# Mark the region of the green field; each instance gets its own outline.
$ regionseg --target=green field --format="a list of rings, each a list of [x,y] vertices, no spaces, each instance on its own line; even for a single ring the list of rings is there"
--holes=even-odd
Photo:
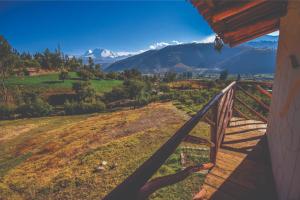
[[[78,81],[78,77],[75,72],[71,72],[70,74],[69,72],[70,77],[68,80],[62,81],[58,78],[59,73],[55,73],[43,75],[36,76],[14,77],[11,78],[6,81],[6,84],[11,88],[15,86],[20,86],[25,88],[26,89],[33,89],[40,90],[43,92],[53,91],[52,92],[58,91],[56,92],[65,91],[70,91],[72,88],[72,83]],[[118,80],[91,80],[92,87],[96,90],[96,92],[101,93],[108,92],[114,87],[122,84],[122,81]]]
[[[35,199],[100,199],[128,176],[167,140],[172,136],[175,132],[189,117],[170,103],[153,103],[143,108],[109,113],[72,116],[61,116],[27,119],[0,121],[0,200]],[[153,194],[150,199],[161,200],[188,200],[198,191],[205,175],[195,174],[179,183],[162,189]],[[208,162],[208,150],[202,150],[197,146],[183,143],[159,170],[155,177],[174,173],[181,170],[180,153],[184,152],[188,157],[187,165]],[[204,123],[200,123],[191,134],[207,138],[209,134],[209,126]],[[103,171],[94,170],[104,161],[108,163]]]

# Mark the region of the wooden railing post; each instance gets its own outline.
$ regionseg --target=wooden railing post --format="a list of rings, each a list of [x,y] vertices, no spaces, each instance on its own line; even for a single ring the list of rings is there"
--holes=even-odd
[[[218,122],[219,114],[218,109],[219,111],[219,105],[220,101],[218,101],[212,108],[212,116],[214,124],[210,126],[211,131],[210,138],[211,142],[215,144],[214,146],[210,148],[210,162],[215,164],[216,160],[216,157],[218,145],[217,146],[218,142],[217,139],[218,139],[217,135],[218,127]]]

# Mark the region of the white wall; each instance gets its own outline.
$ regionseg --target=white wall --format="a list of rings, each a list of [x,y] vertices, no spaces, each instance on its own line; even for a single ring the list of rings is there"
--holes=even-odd
[[[300,64],[300,0],[290,0],[288,6],[288,11],[286,16],[281,19],[280,26],[279,46],[278,47],[276,72],[273,90],[273,96],[271,106],[271,111],[269,117],[269,122],[267,132],[273,170],[273,174],[275,179],[278,195],[280,200],[300,200],[300,66],[297,68],[293,68],[291,64],[290,56],[293,55],[297,58],[298,63]]]

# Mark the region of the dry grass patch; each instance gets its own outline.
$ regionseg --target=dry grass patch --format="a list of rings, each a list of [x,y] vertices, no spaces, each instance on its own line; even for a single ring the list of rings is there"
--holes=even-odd
[[[36,127],[11,139],[5,148],[0,148],[0,155],[6,153],[10,155],[4,159],[0,159],[0,167],[5,166],[5,170],[0,171],[0,196],[6,199],[16,199],[16,197],[23,199],[100,199],[130,174],[166,141],[185,121],[188,117],[169,103],[155,103],[139,109],[102,114],[67,117],[37,118],[35,122]],[[206,128],[202,126],[195,130],[195,134],[207,135]],[[97,170],[103,161],[108,162],[104,170]],[[15,121],[15,124],[26,124],[26,119],[22,121]],[[0,125],[4,127],[9,126],[14,123],[8,122]],[[29,119],[27,123],[33,123]]]

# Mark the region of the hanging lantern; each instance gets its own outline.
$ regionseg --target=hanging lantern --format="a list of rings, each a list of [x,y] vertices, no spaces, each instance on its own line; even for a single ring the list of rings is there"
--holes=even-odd
[[[223,42],[221,38],[217,35],[216,36],[214,41],[214,45],[215,51],[216,49],[219,53],[223,47]]]

